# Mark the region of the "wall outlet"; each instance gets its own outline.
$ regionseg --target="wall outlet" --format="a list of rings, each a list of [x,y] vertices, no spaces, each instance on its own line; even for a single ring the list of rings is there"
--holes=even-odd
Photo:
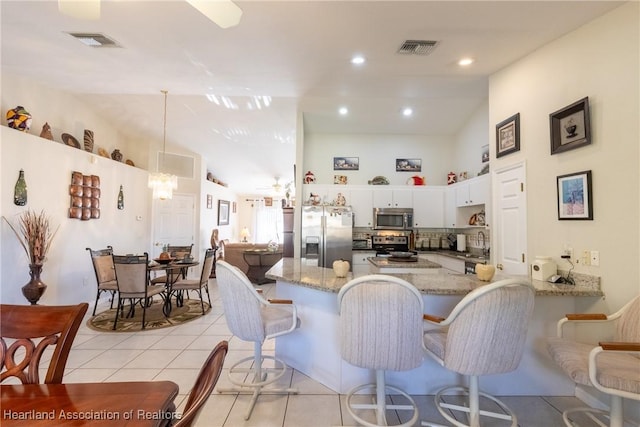
[[[599,251],[595,250],[591,250],[593,251],[590,251],[590,264],[593,266],[599,266]]]
[[[584,265],[591,265],[591,255],[590,251],[586,250],[584,250],[582,254],[581,263]]]

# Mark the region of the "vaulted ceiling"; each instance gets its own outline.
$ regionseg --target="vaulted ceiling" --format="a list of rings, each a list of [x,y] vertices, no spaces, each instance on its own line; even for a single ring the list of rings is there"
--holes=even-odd
[[[2,1],[0,5],[2,32],[2,72],[24,75],[48,86],[72,93],[131,136],[162,139],[162,88],[169,91],[167,141],[202,155],[209,169],[238,193],[258,193],[279,178],[281,183],[292,180],[298,112],[302,114],[305,132],[454,135],[477,107],[487,100],[488,76],[551,41],[622,4],[609,1],[234,1],[243,10],[239,25],[223,30],[184,1],[148,1],[102,0],[99,20],[75,19],[59,12],[56,1]],[[101,33],[115,39],[120,48],[91,48],[70,37],[69,32]],[[429,55],[405,55],[397,52],[405,40],[430,40],[439,42]],[[462,68],[456,62],[467,55],[476,61],[470,66]],[[355,53],[367,58],[362,66],[349,63]],[[400,110],[407,106],[414,109],[413,117],[403,117]],[[341,117],[337,111],[342,105],[349,108],[349,114]]]

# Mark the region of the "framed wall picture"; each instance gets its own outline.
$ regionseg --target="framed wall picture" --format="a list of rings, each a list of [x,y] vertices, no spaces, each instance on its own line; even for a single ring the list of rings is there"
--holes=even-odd
[[[551,114],[550,115],[551,155],[574,149],[591,143],[589,103],[588,96],[574,103]]]
[[[559,176],[557,178],[557,188],[558,220],[593,220],[592,187],[592,183],[591,170]]]
[[[228,201],[222,200],[218,200],[218,225],[228,225],[229,223],[229,212],[230,202]]]
[[[488,144],[481,146],[481,163],[485,163],[489,162],[490,159],[489,146]]]
[[[497,124],[496,127],[496,157],[500,157],[520,150],[520,117],[518,112],[516,114]]]
[[[333,157],[333,170],[359,170],[359,157]]]
[[[421,159],[396,159],[396,172],[421,172]]]
[[[264,197],[264,206],[267,207],[272,207],[273,205],[273,198],[271,197]]]
[[[346,185],[348,182],[348,177],[345,175],[334,175],[334,184],[342,185]]]

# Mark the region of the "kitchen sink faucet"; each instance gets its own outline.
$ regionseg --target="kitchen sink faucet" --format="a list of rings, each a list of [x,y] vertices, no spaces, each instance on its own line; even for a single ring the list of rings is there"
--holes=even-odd
[[[486,237],[483,231],[479,231],[478,233],[477,240],[479,244],[481,239],[482,242],[482,254],[485,255],[486,255]]]

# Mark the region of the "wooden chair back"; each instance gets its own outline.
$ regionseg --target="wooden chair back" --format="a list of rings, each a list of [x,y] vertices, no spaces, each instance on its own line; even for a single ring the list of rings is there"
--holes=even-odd
[[[16,377],[24,384],[40,384],[39,371],[39,365],[43,354],[49,346],[55,346],[45,378],[44,383],[62,383],[64,371],[72,344],[83,318],[88,308],[87,302],[71,306],[10,305],[0,304],[0,383],[11,377]]]
[[[221,373],[225,357],[228,351],[228,341],[220,341],[213,350],[203,365],[194,385],[190,393],[181,418],[172,426],[177,427],[189,427],[194,424],[202,408],[213,391]]]

